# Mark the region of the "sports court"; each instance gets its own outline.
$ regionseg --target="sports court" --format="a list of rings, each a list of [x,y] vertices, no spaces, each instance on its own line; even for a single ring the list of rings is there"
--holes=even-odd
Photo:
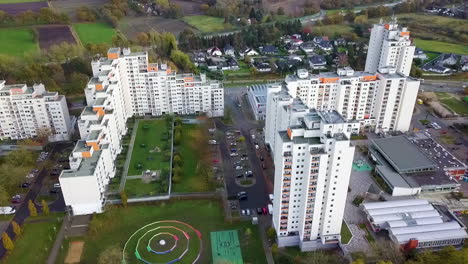
[[[225,230],[227,231],[210,232],[213,261],[214,264],[222,263],[239,264],[243,264],[242,256],[238,236],[238,230]]]

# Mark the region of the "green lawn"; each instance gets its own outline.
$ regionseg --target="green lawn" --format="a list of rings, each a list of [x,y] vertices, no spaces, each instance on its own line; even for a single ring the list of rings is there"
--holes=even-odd
[[[232,28],[232,25],[226,24],[224,24],[224,18],[202,15],[197,15],[195,16],[186,16],[182,18],[183,21],[196,28],[202,32],[206,33],[220,31],[230,29]]]
[[[7,55],[18,57],[24,56],[32,52],[38,51],[38,44],[35,42],[33,33],[30,28],[6,28],[4,29],[0,29],[0,39],[4,40],[0,42],[0,53]]]
[[[450,43],[446,42],[431,40],[426,40],[415,38],[414,37],[414,41],[416,45],[416,46],[426,51],[445,53],[466,54],[468,54],[468,45],[463,45]]]
[[[78,24],[73,24],[73,28],[77,33],[83,45],[89,44],[107,43],[112,43],[112,38],[115,34],[115,30],[108,24],[104,23],[76,23]]]
[[[117,244],[123,248],[125,243],[131,235],[140,228],[146,225],[157,221],[168,220],[176,220],[184,222],[191,225],[202,233],[203,247],[202,258],[196,263],[212,263],[210,236],[210,232],[235,229],[239,231],[239,237],[244,263],[266,263],[265,257],[259,233],[258,227],[252,225],[248,222],[236,223],[228,223],[224,222],[223,211],[218,201],[198,200],[181,200],[176,202],[163,202],[154,205],[132,206],[125,208],[120,207],[111,209],[102,214],[96,215],[90,226],[91,233],[82,239],[86,243],[80,264],[95,264],[100,253],[108,247]],[[251,231],[249,237],[245,232],[248,227]],[[63,259],[65,254],[61,253],[61,259]],[[98,231],[93,233],[96,226]]]
[[[346,244],[351,240],[352,236],[352,234],[347,225],[344,221],[343,221],[341,229],[341,240],[342,244]]]
[[[170,151],[170,138],[169,129],[167,126],[166,121],[162,119],[156,120],[143,120],[139,122],[136,138],[134,144],[129,167],[128,175],[141,175],[142,172],[148,169],[151,170],[169,170],[169,161],[165,161],[163,157],[165,151]],[[141,163],[141,167],[137,166]],[[165,145],[168,148],[165,150]]]
[[[133,197],[152,196],[158,194],[158,183],[155,181],[147,183],[144,182],[140,179],[127,179],[125,183],[125,190],[126,192],[129,197]]]
[[[351,33],[353,32],[353,28],[350,26],[341,24],[339,25],[329,25],[319,26],[313,27],[313,33],[316,34],[326,36],[333,36],[335,33],[340,35],[344,33]]]
[[[460,115],[468,115],[468,103],[464,102],[453,96],[447,93],[436,93],[438,99],[441,103]]]
[[[23,233],[15,242],[14,240],[15,247],[11,255],[2,262],[6,264],[31,263],[45,263],[48,257],[50,248],[52,247],[56,234],[58,231],[62,222],[61,221],[63,215],[60,215],[58,218],[48,217],[50,221],[31,223],[26,223],[23,227]]]
[[[40,2],[44,0],[0,0],[0,4],[15,3],[20,3],[35,2]]]
[[[176,151],[180,153],[183,162],[182,167],[182,175],[180,183],[174,184],[173,187],[173,192],[201,192],[210,191],[211,187],[207,184],[205,180],[197,177],[196,172],[197,165],[199,161],[198,157],[196,156],[194,140],[194,133],[199,133],[198,129],[202,129],[198,125],[188,124],[182,124],[182,135],[180,145],[176,147]]]

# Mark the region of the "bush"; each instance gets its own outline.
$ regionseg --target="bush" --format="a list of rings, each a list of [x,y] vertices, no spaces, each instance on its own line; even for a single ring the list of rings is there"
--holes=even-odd
[[[353,201],[352,203],[357,206],[358,206],[363,202],[364,198],[363,196],[359,195],[357,195]]]

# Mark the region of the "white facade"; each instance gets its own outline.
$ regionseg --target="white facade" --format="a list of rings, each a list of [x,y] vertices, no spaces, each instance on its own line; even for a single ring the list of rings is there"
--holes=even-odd
[[[298,246],[304,251],[333,247],[340,241],[340,234],[347,192],[354,153],[354,146],[350,146],[350,134],[359,132],[359,123],[346,121],[335,111],[318,111],[312,110],[284,91],[277,92],[274,87],[268,94],[266,127],[265,132],[266,142],[271,145],[274,155],[275,173],[273,215],[273,224],[277,233],[279,246]]]
[[[49,141],[60,141],[69,140],[71,131],[70,119],[67,105],[65,97],[60,95],[56,92],[47,92],[43,84],[36,84],[30,87],[25,84],[6,85],[4,80],[0,80],[0,139],[19,139],[32,138],[42,134],[47,134]]]
[[[419,81],[405,76],[390,69],[378,73],[356,72],[350,68],[338,69],[337,73],[330,72],[313,75],[305,70],[298,70],[297,74],[287,76],[285,80],[286,87],[290,95],[301,100],[307,107],[319,110],[337,110],[346,120],[358,120],[362,126],[370,126],[377,132],[383,132],[395,130],[400,131],[408,131],[419,87]]]
[[[258,85],[253,85],[249,87],[247,95],[248,95],[248,99],[252,110],[256,120],[264,120],[265,118],[266,112],[266,108],[267,92],[268,86],[274,85],[278,85],[276,84],[264,85],[265,84],[260,84]]]
[[[406,28],[399,28],[395,20],[387,24],[380,23],[374,25],[371,33],[367,57],[365,67],[365,72],[376,72],[386,68],[392,68],[406,76],[409,75],[415,50],[415,46],[411,44],[410,33]]]
[[[76,145],[70,157],[70,170],[64,170],[59,178],[66,205],[71,207],[74,215],[98,213],[102,212],[106,201],[105,192],[110,179],[114,177],[116,170],[114,162],[117,156],[121,151],[121,137],[127,133],[126,122],[128,118],[134,115],[150,115],[157,116],[170,113],[181,114],[192,114],[205,113],[209,116],[222,116],[224,111],[224,97],[223,89],[219,83],[206,80],[204,75],[196,76],[189,74],[177,74],[164,65],[148,64],[148,58],[146,53],[130,53],[129,50],[109,49],[108,57],[92,62],[93,76],[85,89],[87,104],[80,117],[78,124],[81,139]]]

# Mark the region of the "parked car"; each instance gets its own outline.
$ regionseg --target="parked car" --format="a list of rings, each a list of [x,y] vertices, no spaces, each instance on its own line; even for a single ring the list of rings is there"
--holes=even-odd
[[[240,174],[235,177],[237,178],[242,178],[243,176],[244,175]]]
[[[259,149],[259,145],[257,144],[255,144],[255,149],[259,150],[257,149]]]
[[[5,206],[7,207],[0,207],[0,214],[6,215],[9,214],[13,214],[17,211],[16,210],[15,208],[10,206]]]
[[[61,187],[60,183],[54,183],[53,187],[56,188],[61,188]]]
[[[257,214],[260,215],[262,214],[262,208],[257,208]]]
[[[237,149],[236,148],[232,148],[231,151],[232,152],[237,152]]]
[[[60,193],[61,191],[61,189],[59,188],[52,188],[50,191],[50,193],[57,194],[55,193]]]
[[[11,200],[12,203],[21,203],[22,200],[21,195],[17,194],[18,195],[14,195]]]
[[[24,182],[21,184],[21,188],[28,188],[30,185],[30,183],[28,182]]]
[[[267,169],[266,168],[266,167],[265,163],[262,163],[261,165],[263,170]]]
[[[237,170],[241,170],[244,168],[241,166],[236,166],[235,169]]]
[[[262,211],[264,215],[268,214],[268,211],[266,207],[265,207],[261,209],[263,210]]]
[[[244,216],[246,215],[246,213],[244,209],[241,210],[241,215]]]
[[[264,161],[264,157],[262,156],[260,156],[260,160],[263,161]]]
[[[246,209],[246,215],[249,216],[251,215],[251,213],[250,209]]]
[[[230,156],[233,157],[238,156],[238,154],[234,152],[235,153],[231,153]]]
[[[241,193],[240,191],[237,195],[238,199],[241,200],[247,199],[247,192],[243,191]]]

